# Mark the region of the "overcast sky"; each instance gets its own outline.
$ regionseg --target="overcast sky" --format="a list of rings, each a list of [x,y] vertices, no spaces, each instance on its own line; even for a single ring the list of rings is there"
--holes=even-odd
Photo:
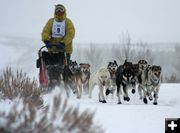
[[[121,37],[128,32],[130,35],[133,41],[158,42],[180,42],[180,0],[0,0],[0,35],[19,36],[41,39],[41,32],[43,27],[49,18],[53,17],[54,11],[54,5],[58,3],[64,4],[67,9],[67,15],[74,23],[76,30],[76,36],[74,41],[83,43],[84,42],[102,42],[118,42]]]

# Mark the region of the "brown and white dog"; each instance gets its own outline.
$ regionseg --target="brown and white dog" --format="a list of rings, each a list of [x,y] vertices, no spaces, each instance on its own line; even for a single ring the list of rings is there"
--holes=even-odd
[[[89,88],[90,71],[90,65],[87,63],[83,63],[79,64],[79,71],[77,75],[76,73],[76,79],[77,93],[77,98],[81,98],[82,96],[82,94],[83,90],[86,94],[88,92]]]
[[[152,65],[149,70],[147,74],[147,86],[146,84],[147,89],[147,93],[146,94],[148,98],[149,96],[149,100],[153,100],[153,95],[154,97],[154,99],[153,104],[156,105],[158,104],[157,100],[158,98],[158,94],[160,89],[161,81],[161,67],[156,65]]]

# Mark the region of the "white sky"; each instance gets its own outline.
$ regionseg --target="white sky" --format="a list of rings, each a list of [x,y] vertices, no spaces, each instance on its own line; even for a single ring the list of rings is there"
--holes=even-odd
[[[133,41],[158,42],[180,42],[180,7],[180,0],[0,0],[0,35],[21,36],[40,39],[41,32],[43,27],[48,19],[53,16],[54,12],[54,5],[58,3],[66,5],[68,17],[73,21],[76,29],[76,36],[74,41],[83,43],[84,42],[118,42],[121,37],[128,32],[130,35]]]

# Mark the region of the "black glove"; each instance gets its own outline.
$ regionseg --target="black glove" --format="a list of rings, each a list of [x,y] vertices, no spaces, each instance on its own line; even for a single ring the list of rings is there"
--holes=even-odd
[[[46,48],[51,48],[52,46],[50,42],[48,41],[44,41],[44,42],[46,46]]]

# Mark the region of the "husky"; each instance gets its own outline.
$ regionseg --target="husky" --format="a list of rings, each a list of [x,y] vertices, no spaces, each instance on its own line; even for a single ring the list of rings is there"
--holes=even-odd
[[[147,72],[147,76],[146,89],[145,98],[148,97],[149,97],[149,100],[153,100],[153,95],[154,97],[154,99],[153,104],[156,105],[158,104],[157,99],[158,99],[158,95],[160,87],[161,81],[161,67],[156,65],[152,65],[154,66],[151,66]]]
[[[139,66],[139,70],[138,81],[139,83],[138,90],[140,97],[140,99],[143,99],[143,101],[146,105],[147,104],[147,100],[146,96],[147,90],[146,92],[147,78],[147,74],[150,67],[147,62],[146,60],[139,60],[138,64]],[[142,94],[143,92],[143,96]]]
[[[118,65],[116,61],[114,59],[114,62],[109,62],[108,66],[107,67],[107,68],[109,71],[111,78],[111,82],[112,80],[111,84],[112,83],[110,87],[111,88],[107,88],[106,93],[106,95],[109,95],[111,92],[112,96],[113,99],[113,97],[117,87],[116,86],[116,71],[118,67]]]
[[[85,91],[83,92],[88,93],[89,87],[90,72],[90,64],[86,63],[80,63],[79,66],[79,71],[77,75],[76,74],[76,79],[77,93],[77,97],[78,99],[82,97],[82,92]]]
[[[64,79],[64,87],[68,96],[69,96],[69,90],[73,90],[72,91],[74,94],[77,93],[76,79],[76,75],[77,75],[79,71],[79,67],[77,62],[75,61],[70,60],[68,66],[67,65],[64,69],[63,77]]]
[[[136,91],[136,86],[137,86],[139,82],[138,81],[138,76],[140,75],[139,68],[139,64],[132,64],[132,70],[134,77],[134,79],[132,81],[132,87],[133,87],[132,91],[133,95]]]
[[[110,87],[111,81],[111,77],[108,69],[106,68],[102,68],[98,70],[92,75],[91,74],[89,85],[89,98],[93,97],[92,96],[92,91],[96,84],[98,86],[99,90],[99,95],[98,93],[99,101],[99,102],[106,103],[105,96],[106,89]]]
[[[135,91],[133,87],[134,87],[134,73],[132,67],[133,66],[132,62],[127,62],[127,60],[125,60],[124,64],[119,66],[116,72],[116,80],[117,90],[118,104],[121,104],[121,100],[120,95],[122,94],[121,87],[122,87],[123,92],[124,96],[124,100],[127,101],[131,100],[130,99],[128,95],[128,90],[129,88],[133,88],[132,91],[132,93],[135,93]]]

